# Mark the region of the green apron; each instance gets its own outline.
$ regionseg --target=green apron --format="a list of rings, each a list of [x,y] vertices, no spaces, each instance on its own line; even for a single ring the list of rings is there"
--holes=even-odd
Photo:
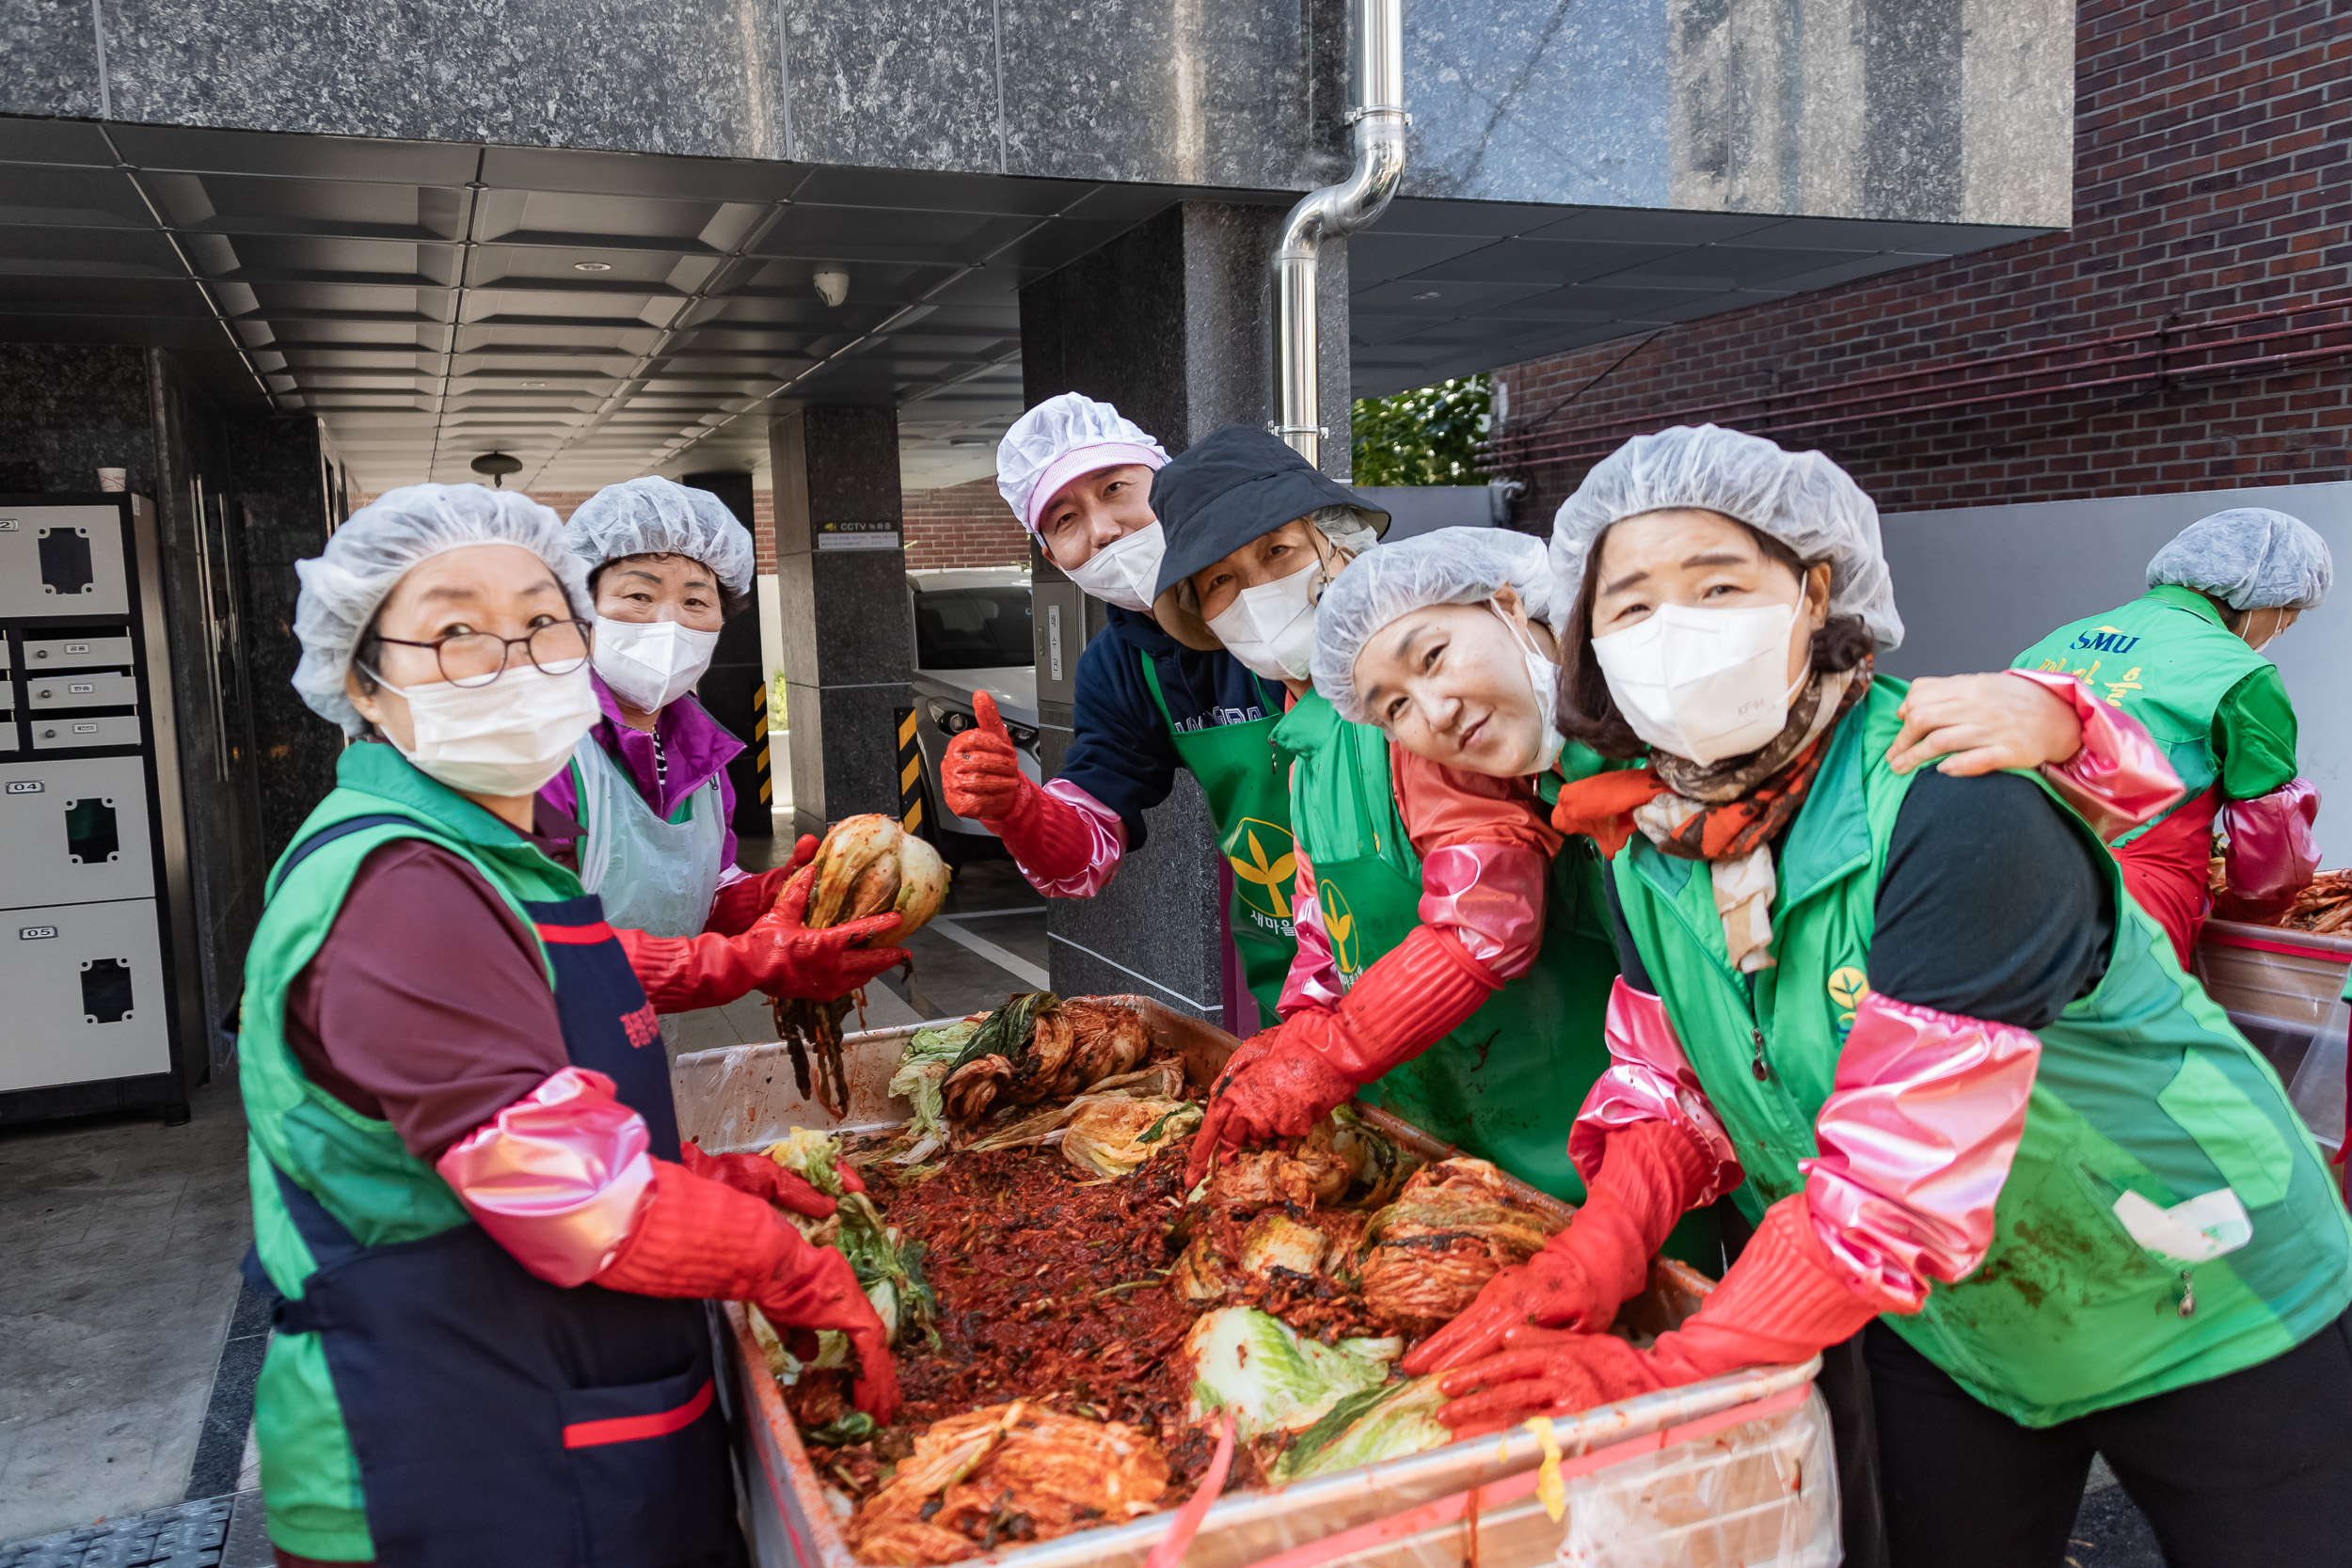
[[[1296,945],[1291,905],[1295,874],[1289,797],[1274,754],[1273,734],[1281,718],[1279,704],[1253,675],[1268,718],[1184,731],[1173,723],[1150,654],[1139,652],[1145,680],[1167,723],[1179,757],[1201,786],[1234,880],[1229,921],[1247,986],[1259,1004],[1262,1021],[1270,1025]]]
[[[1587,1092],[1611,1063],[1601,1025],[1618,967],[1606,923],[1598,863],[1587,839],[1571,839],[1550,863],[1542,944],[1532,968],[1499,990],[1463,1024],[1365,1089],[1362,1098],[1564,1199],[1581,1203],[1585,1190],[1565,1151],[1569,1132]],[[1386,735],[1377,728],[1343,721],[1327,700],[1311,692],[1280,721],[1274,741],[1291,768],[1292,816],[1313,868],[1325,926],[1344,985],[1350,985],[1421,924],[1422,865],[1406,836],[1393,796]]]
[[[1994,1238],[1982,1265],[1959,1284],[1934,1283],[1922,1313],[1887,1318],[1889,1326],[1982,1402],[2026,1426],[2046,1426],[2249,1368],[2277,1356],[2331,1323],[2352,1298],[2352,1227],[2317,1151],[2274,1073],[2176,961],[2169,942],[2122,890],[2112,861],[2101,855],[2117,917],[2108,966],[2094,988],[2037,1034],[2042,1047],[2021,1141],[1994,1207]],[[1879,888],[1897,815],[1912,781],[1886,765],[1905,685],[1883,677],[1837,728],[1819,778],[1779,846],[1772,969],[1746,976],[1732,969],[1707,874],[1636,837],[1611,866],[1628,930],[1748,1176],[1738,1198],[1752,1217],[1804,1185],[1803,1168],[1867,979]],[[2217,1256],[2184,1261],[2143,1246],[2127,1227],[2134,1204],[2167,1209],[2229,1189],[2242,1206],[2251,1230]]]
[[[2060,627],[2015,657],[2012,667],[2075,675],[2147,728],[2185,786],[2182,800],[2163,815],[2199,799],[2216,782],[2221,768],[2211,739],[2217,708],[2239,681],[2271,662],[2221,625],[2202,594],[2167,584],[2106,613]],[[2130,843],[2163,820],[2161,816],[2119,837],[2118,845]]]

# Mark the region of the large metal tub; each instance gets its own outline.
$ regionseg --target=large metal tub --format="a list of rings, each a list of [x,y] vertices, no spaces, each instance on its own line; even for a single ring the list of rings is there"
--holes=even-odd
[[[1390,1568],[1515,1568],[1550,1560],[1564,1535],[1533,1495],[1543,1447],[1534,1433],[1518,1430],[1273,1490],[1228,1493],[1210,1508],[1184,1560],[1188,1568],[1307,1568],[1320,1564]],[[763,1148],[797,1125],[853,1132],[899,1125],[910,1108],[887,1094],[887,1083],[913,1026],[851,1035],[845,1042],[850,1106],[843,1118],[799,1096],[783,1045],[743,1045],[677,1057],[673,1069],[681,1135],[713,1152]],[[1804,1410],[1818,1360],[1802,1367],[1756,1370],[1610,1405],[1552,1422],[1552,1437],[1567,1461],[1569,1507],[1575,1509],[1579,1475],[1674,1444],[1703,1445],[1735,1458],[1743,1442],[1760,1447]],[[751,1335],[741,1307],[725,1307],[727,1355],[755,1550],[762,1568],[858,1568],[833,1507]],[[1128,1523],[1003,1550],[982,1560],[1010,1568],[1140,1568],[1177,1518],[1172,1510]],[[1114,997],[1146,1015],[1161,1051],[1181,1053],[1193,1083],[1209,1084],[1237,1042],[1222,1031],[1138,996]],[[1626,1308],[1637,1327],[1658,1333],[1687,1318],[1712,1287],[1702,1276],[1671,1259],[1655,1262],[1648,1291]],[[1365,1117],[1414,1152],[1434,1160],[1454,1151],[1391,1116],[1369,1109]],[[1565,1217],[1571,1207],[1522,1185],[1528,1202]]]

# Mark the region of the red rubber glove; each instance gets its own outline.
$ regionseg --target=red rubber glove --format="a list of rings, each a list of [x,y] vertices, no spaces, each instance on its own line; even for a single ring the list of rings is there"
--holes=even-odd
[[[803,835],[790,864],[723,885],[716,891],[704,932],[724,936],[741,936],[779,900],[792,875],[811,860],[818,843],[814,835]]]
[[[690,1173],[720,1182],[735,1190],[812,1218],[829,1218],[836,1212],[838,1201],[764,1154],[738,1152],[710,1155],[690,1141],[681,1148],[681,1163]],[[862,1179],[846,1164],[836,1163],[834,1170],[848,1191],[866,1191]]]
[[[755,1197],[666,1162],[654,1162],[654,1193],[613,1258],[590,1282],[608,1289],[658,1297],[739,1300],[755,1306],[780,1329],[836,1329],[848,1335],[859,1368],[853,1393],[856,1407],[884,1423],[896,1413],[901,1399],[884,1326],[859,1287],[848,1259],[836,1250],[811,1245],[793,1227]]]
[[[774,995],[826,1001],[845,995],[913,958],[903,947],[864,948],[857,944],[897,928],[899,917],[894,913],[872,916],[820,930],[810,930],[802,924],[813,880],[813,870],[804,868],[793,877],[777,905],[740,937],[657,938],[639,931],[614,928],[638,979],[657,1012],[679,1012],[728,1003],[756,990]]]
[[[1795,1364],[1850,1338],[1892,1303],[1855,1292],[1815,1233],[1803,1194],[1774,1203],[1749,1246],[1696,1315],[1645,1352],[1606,1334],[1575,1334],[1528,1327],[1507,1330],[1502,1351],[1442,1377],[1438,1389],[1449,1398],[1437,1419],[1465,1434],[1496,1430],[1529,1416],[1564,1416],[1636,1394],[1686,1385],[1751,1366]]]
[[[1093,863],[1094,838],[1082,812],[1050,794],[1020,769],[1018,752],[988,691],[974,691],[976,726],[952,738],[941,765],[942,792],[949,811],[979,821],[1007,846],[1024,870],[1048,881],[1065,880],[1082,874]]]
[[[1219,1149],[1236,1150],[1250,1144],[1303,1135],[1314,1122],[1361,1086],[1419,1053],[1470,1017],[1502,983],[1449,932],[1423,924],[1364,973],[1336,1008],[1305,1007],[1238,1050],[1215,1086],[1202,1126],[1193,1141],[1186,1184],[1198,1183]]]
[[[1679,1218],[1707,1188],[1713,1164],[1686,1132],[1657,1119],[1614,1130],[1607,1137],[1602,1164],[1571,1224],[1526,1261],[1490,1278],[1471,1306],[1404,1358],[1402,1369],[1412,1377],[1466,1366],[1502,1349],[1506,1331],[1528,1326],[1601,1332],[1611,1325],[1620,1306],[1646,1285],[1649,1261]]]

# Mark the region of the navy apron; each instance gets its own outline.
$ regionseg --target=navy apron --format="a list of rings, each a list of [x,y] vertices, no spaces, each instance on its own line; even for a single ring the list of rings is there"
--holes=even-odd
[[[389,1568],[474,1568],[493,1563],[573,1568],[739,1568],[744,1561],[724,1419],[718,1400],[706,1304],[541,1281],[471,1222],[412,1243],[365,1247],[313,1196],[278,1173],[286,1206],[319,1264],[299,1299],[281,1302],[276,1322],[283,1332],[318,1332],[359,1467],[366,1518],[378,1562]],[[560,1019],[569,1061],[612,1078],[620,1100],[645,1119],[653,1157],[675,1161],[679,1148],[666,1055],[652,1010],[594,895],[526,906],[555,973]]]

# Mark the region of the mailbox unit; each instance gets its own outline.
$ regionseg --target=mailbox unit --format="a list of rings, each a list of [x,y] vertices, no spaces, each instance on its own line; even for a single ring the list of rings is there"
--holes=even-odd
[[[184,1120],[189,1088],[202,1074],[205,1049],[193,977],[194,940],[153,504],[141,496],[0,498],[0,1122],[150,1104]]]

